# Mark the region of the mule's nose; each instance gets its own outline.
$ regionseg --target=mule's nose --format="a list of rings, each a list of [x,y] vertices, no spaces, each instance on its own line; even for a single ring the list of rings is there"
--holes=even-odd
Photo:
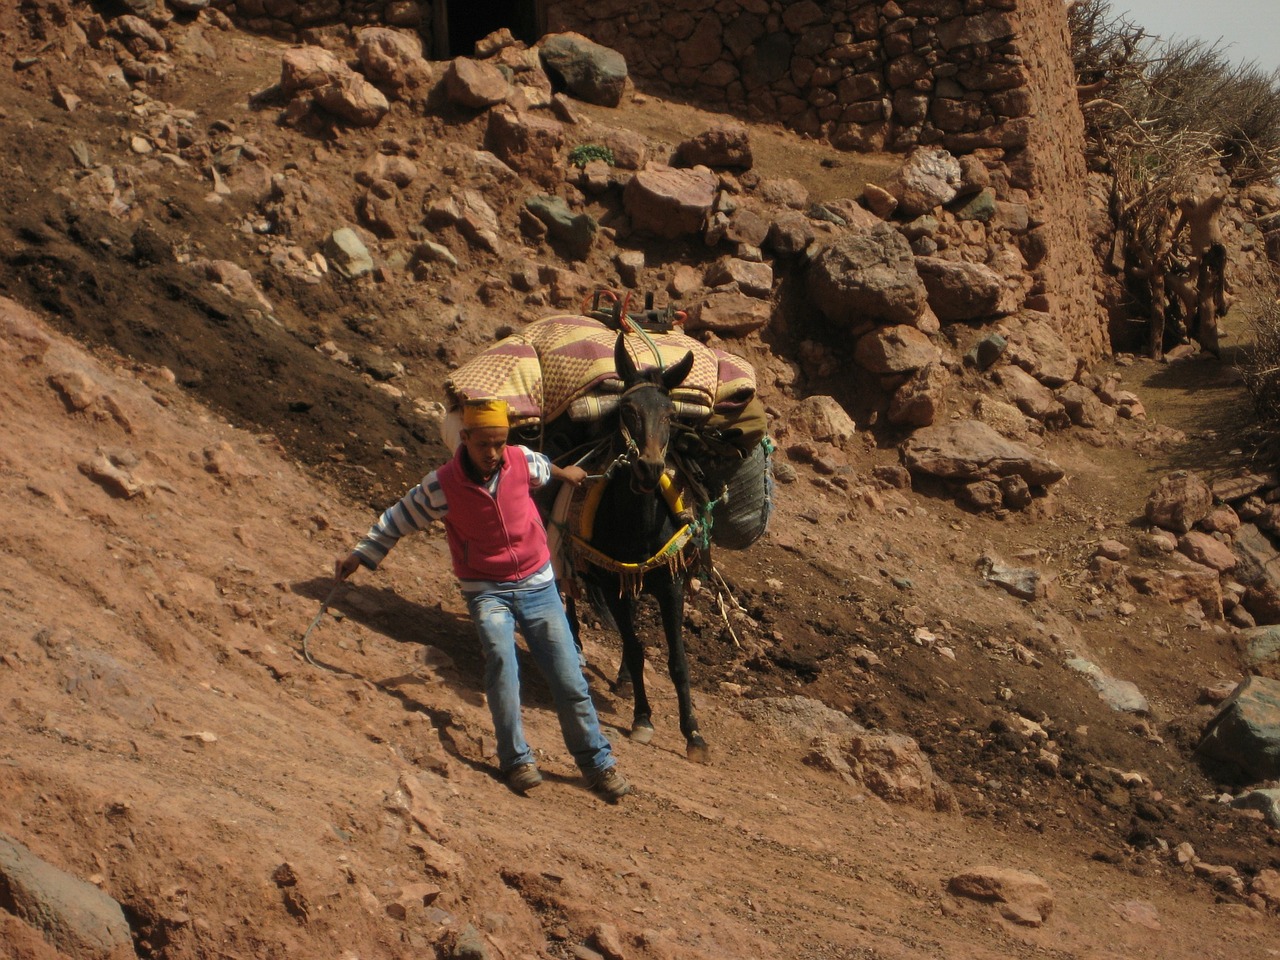
[[[665,465],[664,461],[658,460],[641,459],[636,462],[633,477],[636,486],[641,492],[650,493],[658,487]]]

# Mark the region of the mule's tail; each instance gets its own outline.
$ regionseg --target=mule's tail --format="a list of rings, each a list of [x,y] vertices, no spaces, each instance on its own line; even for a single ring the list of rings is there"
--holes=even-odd
[[[607,603],[606,595],[600,586],[590,583],[581,583],[585,600],[605,628],[616,633],[618,628]],[[581,642],[579,638],[580,622],[577,613],[577,601],[572,596],[568,596],[565,601],[566,607],[575,641],[581,650]]]

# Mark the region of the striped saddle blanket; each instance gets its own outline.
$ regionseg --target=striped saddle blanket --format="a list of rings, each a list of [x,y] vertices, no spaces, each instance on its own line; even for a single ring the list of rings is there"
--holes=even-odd
[[[573,420],[596,421],[614,408],[623,386],[614,367],[614,346],[619,331],[591,317],[565,314],[537,320],[460,366],[444,383],[449,407],[454,410],[471,399],[498,398],[508,402],[513,427],[552,422],[567,413]],[[671,393],[680,417],[690,423],[701,423],[713,413],[743,409],[756,395],[755,371],[747,361],[706,345],[676,330],[667,332],[628,333],[624,344],[638,368],[674,365],[692,350],[695,362],[687,379]]]

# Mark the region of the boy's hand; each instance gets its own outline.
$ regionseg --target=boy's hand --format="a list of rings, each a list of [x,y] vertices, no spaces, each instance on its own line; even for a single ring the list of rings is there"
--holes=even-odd
[[[575,487],[579,486],[588,477],[586,472],[581,466],[572,465],[559,469],[561,479]]]
[[[334,571],[335,582],[339,582],[344,581],[362,565],[359,554],[354,551],[345,556],[335,560]]]

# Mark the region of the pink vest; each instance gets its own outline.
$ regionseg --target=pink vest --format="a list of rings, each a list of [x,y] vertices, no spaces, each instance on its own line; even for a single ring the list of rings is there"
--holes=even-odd
[[[532,575],[550,560],[545,531],[530,494],[530,474],[524,452],[517,447],[506,446],[495,499],[483,485],[471,480],[464,467],[465,447],[459,447],[453,458],[436,472],[448,506],[444,521],[455,575],[461,580],[516,581]]]

